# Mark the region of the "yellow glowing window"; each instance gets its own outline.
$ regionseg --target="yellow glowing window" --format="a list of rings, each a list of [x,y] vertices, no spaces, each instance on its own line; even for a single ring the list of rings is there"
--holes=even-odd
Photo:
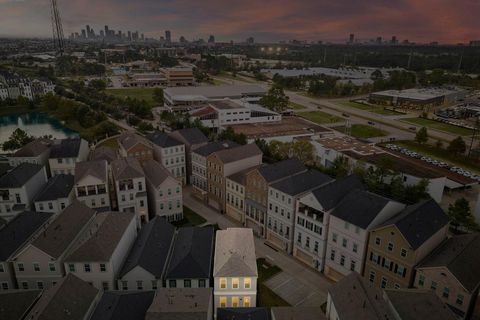
[[[220,307],[225,308],[227,305],[227,298],[225,297],[220,297]]]
[[[237,289],[239,288],[239,279],[237,278],[232,278],[232,288]]]
[[[226,288],[227,280],[226,278],[220,278],[220,288],[224,289]]]
[[[239,298],[237,297],[232,297],[232,307],[238,307],[239,305]]]
[[[249,278],[245,278],[244,281],[244,288],[246,289],[250,289],[251,287],[251,279]]]
[[[250,307],[251,305],[250,301],[250,297],[244,297],[243,302],[243,306],[246,307]]]

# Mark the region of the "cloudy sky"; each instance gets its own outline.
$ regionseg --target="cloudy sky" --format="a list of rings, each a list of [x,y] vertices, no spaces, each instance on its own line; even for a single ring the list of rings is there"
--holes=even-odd
[[[273,41],[294,39],[311,40],[343,41],[353,32],[357,38],[368,39],[378,36],[389,38],[394,34],[400,39],[420,42],[435,41],[457,43],[480,38],[480,0],[58,0],[64,25],[64,30],[67,35],[89,24],[97,31],[107,23],[112,29],[138,30],[147,36],[159,38],[166,29],[171,29],[174,40],[183,34],[187,39],[198,38],[207,38],[209,34],[214,34],[220,41],[241,40],[253,35],[258,41]],[[49,36],[51,32],[49,0],[0,0],[0,36]]]

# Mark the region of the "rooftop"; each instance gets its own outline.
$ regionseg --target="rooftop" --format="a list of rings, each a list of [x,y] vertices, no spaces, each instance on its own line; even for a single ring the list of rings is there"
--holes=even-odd
[[[74,175],[59,174],[49,179],[47,184],[35,199],[35,202],[39,202],[59,199],[63,198],[67,198],[72,190],[74,183]]]
[[[191,314],[190,319],[205,319],[212,305],[212,288],[176,288],[172,289],[166,288],[159,288],[151,305],[147,312],[145,320],[177,320],[184,319],[185,314]]]
[[[110,163],[118,158],[117,151],[114,149],[110,147],[105,146],[101,146],[97,148],[96,148],[91,152],[90,156],[90,160],[104,160]]]
[[[310,170],[303,173],[297,174],[282,180],[271,185],[271,188],[278,190],[291,196],[295,196],[314,189],[323,185],[333,180],[332,178],[316,170]]]
[[[320,307],[272,307],[271,310],[272,316],[274,316],[276,320],[325,320],[327,319]]]
[[[186,87],[175,87],[167,88],[164,90],[167,95],[174,98],[175,100],[179,100],[183,98],[188,99],[192,98],[215,99],[219,99],[229,97],[233,98],[251,95],[264,95],[267,91],[263,88],[257,85],[221,85],[217,86],[208,86]]]
[[[127,132],[123,134],[118,138],[118,142],[124,149],[128,151],[129,150],[134,146],[140,143],[149,148],[153,148],[152,147],[149,141],[143,137],[139,135],[132,132]]]
[[[362,190],[365,188],[359,178],[353,175],[352,175],[333,181],[313,191],[312,193],[317,200],[321,205],[325,211],[331,210],[337,206],[344,197],[354,190],[358,189]]]
[[[135,158],[129,157],[121,158],[117,159],[111,163],[112,172],[114,179],[118,181],[121,180],[131,179],[145,177],[143,169],[139,161]]]
[[[231,141],[219,141],[217,142],[212,142],[207,144],[207,145],[197,148],[192,151],[192,153],[198,154],[204,157],[206,157],[213,153],[224,149],[231,148],[238,146],[240,146],[236,143]]]
[[[406,99],[417,100],[427,100],[445,96],[448,95],[453,94],[460,91],[459,89],[441,88],[411,88],[413,89],[397,90],[389,90],[378,92],[373,93],[373,95],[380,96],[394,97]]]
[[[146,136],[146,138],[156,145],[162,147],[162,148],[166,148],[183,145],[183,143],[173,138],[167,134],[165,133],[160,132],[156,131],[158,132],[151,133]]]
[[[263,165],[259,165],[257,166],[251,167],[238,172],[231,175],[227,177],[228,179],[237,183],[241,185],[245,185],[246,183],[246,177],[248,173],[262,166]]]
[[[266,181],[268,183],[272,183],[289,176],[308,170],[301,161],[295,158],[291,158],[286,160],[280,161],[273,164],[266,165],[256,169],[259,173]]]
[[[218,110],[223,110],[234,109],[245,108],[244,106],[229,99],[223,99],[221,100],[216,100],[210,101],[209,100],[208,105]]]
[[[161,185],[168,177],[173,178],[173,177],[170,172],[161,165],[161,164],[154,160],[148,160],[143,163],[143,168],[145,175],[146,179],[155,186],[157,187]]]
[[[216,235],[215,254],[213,275],[214,277],[225,276],[258,276],[254,242],[253,233],[252,229],[244,228],[229,228],[225,230],[217,230]]]
[[[225,164],[240,161],[252,157],[257,156],[261,156],[262,154],[261,150],[257,146],[255,143],[251,144],[242,145],[235,147],[218,151],[213,153],[217,157]]]
[[[267,308],[259,307],[252,307],[248,308],[217,308],[217,320],[270,320],[269,314],[269,310]]]
[[[82,140],[81,138],[68,138],[66,139],[58,140],[54,140],[51,147],[50,158],[74,158],[78,156]]]
[[[26,184],[31,178],[44,168],[43,166],[35,164],[27,163],[22,163],[16,167],[6,173],[0,177],[0,188],[19,188]]]
[[[189,144],[193,145],[195,144],[208,143],[208,139],[199,128],[185,128],[185,129],[181,129],[174,132],[176,132],[183,137],[183,139],[189,143]]]
[[[101,300],[98,303],[90,320],[144,320],[146,313],[152,302],[155,295],[155,291],[109,291],[103,293]]]
[[[78,162],[75,167],[75,178],[74,180],[75,184],[79,183],[82,179],[89,176],[94,177],[104,182],[108,181],[108,165],[107,161],[103,160],[97,160],[93,161]]]
[[[41,290],[13,290],[11,291],[4,291],[0,292],[0,319],[14,320],[18,320],[25,319],[26,314],[30,308],[34,305],[41,295]]]
[[[325,148],[334,150],[339,151],[346,151],[348,150],[353,151],[360,156],[370,155],[379,153],[383,153],[385,152],[381,149],[372,145],[368,144],[354,138],[345,136],[339,136],[337,137],[328,137],[317,139],[316,142],[320,144]]]
[[[13,155],[13,157],[34,157],[38,156],[42,154],[49,149],[52,142],[48,139],[40,138],[29,143],[20,149],[16,151]]]

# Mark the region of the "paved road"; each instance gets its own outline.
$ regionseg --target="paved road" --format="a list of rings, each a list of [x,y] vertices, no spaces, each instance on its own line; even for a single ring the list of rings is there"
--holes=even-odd
[[[265,244],[263,239],[255,237],[255,245],[257,257],[263,257],[270,261],[281,268],[283,272],[270,279],[267,285],[288,302],[293,305],[312,306],[317,306],[326,301],[327,293],[327,289],[333,284],[321,274],[307,267],[296,260],[291,256],[273,249]],[[191,209],[206,219],[213,224],[218,224],[221,229],[232,227],[242,227],[239,223],[229,219],[199,201],[191,195],[191,187],[183,188],[184,205]]]

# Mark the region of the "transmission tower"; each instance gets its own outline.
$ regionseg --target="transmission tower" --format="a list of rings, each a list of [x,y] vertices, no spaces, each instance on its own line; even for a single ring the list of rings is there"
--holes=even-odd
[[[56,0],[51,0],[51,19],[52,23],[53,39],[54,47],[56,51],[57,55],[63,56],[65,45],[65,43],[62,24],[61,19]]]

